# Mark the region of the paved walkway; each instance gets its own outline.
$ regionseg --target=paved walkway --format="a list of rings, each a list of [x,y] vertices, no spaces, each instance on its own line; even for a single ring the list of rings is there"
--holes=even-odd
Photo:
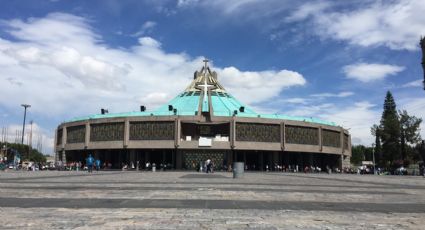
[[[36,228],[51,229],[93,229],[192,229],[196,228],[215,229],[422,229],[425,224],[425,180],[421,177],[405,177],[364,175],[268,173],[245,173],[244,178],[234,179],[230,173],[205,174],[192,172],[125,172],[117,171],[88,173],[84,172],[0,172],[0,209],[2,217],[1,229],[32,229]]]

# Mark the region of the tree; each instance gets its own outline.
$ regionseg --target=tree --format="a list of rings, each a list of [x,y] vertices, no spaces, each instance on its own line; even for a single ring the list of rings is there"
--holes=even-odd
[[[356,146],[352,146],[352,155],[350,159],[350,162],[354,165],[360,165],[363,160],[365,159],[365,150],[364,152],[365,146],[361,145],[354,145]]]
[[[400,127],[399,116],[396,109],[396,104],[392,95],[390,91],[387,91],[386,97],[384,102],[384,106],[379,128],[379,136],[382,142],[382,157],[385,162],[385,166],[393,165],[394,161],[401,159],[400,146]]]
[[[382,150],[380,134],[381,131],[379,126],[375,124],[374,124],[371,129],[371,132],[374,137],[375,135],[375,146],[374,150],[375,154],[375,161],[376,161],[378,165],[383,165],[382,158]]]
[[[405,110],[397,112],[395,101],[390,91],[388,91],[385,98],[382,115],[379,126],[374,124],[371,128],[371,132],[375,137],[375,152],[377,157],[377,161],[380,166],[389,167],[389,166],[396,167],[402,164],[406,165],[410,160],[417,161],[419,158],[417,148],[414,148],[414,145],[419,143],[421,139],[419,132],[419,129],[422,119],[411,116]]]
[[[372,161],[373,159],[373,148],[369,147],[366,147],[362,145],[354,145],[356,146],[352,146],[352,155],[350,159],[350,162],[354,165],[361,165],[362,161]]]
[[[403,110],[404,111],[399,111],[400,121],[400,136],[401,152],[401,156],[403,161],[406,160],[407,153],[406,146],[408,144],[413,145],[417,144],[421,141],[421,137],[419,132],[420,128],[419,128],[422,121],[422,119],[417,117],[408,115],[407,111]]]
[[[21,154],[21,160],[25,161],[28,160],[38,162],[46,162],[46,156],[41,153],[37,150],[36,149],[32,149],[28,157],[28,152],[29,146],[24,144],[16,143],[1,143],[0,141],[0,146],[7,145],[8,149],[13,149],[17,151],[17,152]]]

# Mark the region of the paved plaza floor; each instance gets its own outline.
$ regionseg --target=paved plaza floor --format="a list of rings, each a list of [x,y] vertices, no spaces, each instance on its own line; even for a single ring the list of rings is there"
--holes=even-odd
[[[0,172],[0,205],[1,221],[0,229],[425,229],[425,179],[421,177],[382,176],[366,175],[282,173],[245,173],[242,178],[233,179],[231,173],[220,173],[209,174],[190,172],[101,171],[90,174],[86,172],[44,171],[34,172],[16,171]]]

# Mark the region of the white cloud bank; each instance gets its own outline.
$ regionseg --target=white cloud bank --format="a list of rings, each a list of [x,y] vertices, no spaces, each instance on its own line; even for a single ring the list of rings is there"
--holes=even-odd
[[[1,28],[15,38],[11,40],[0,37],[0,83],[2,90],[0,104],[4,108],[13,110],[23,102],[31,104],[31,111],[46,119],[61,121],[77,116],[98,113],[100,108],[108,108],[110,112],[135,111],[142,105],[148,105],[148,111],[165,102],[183,90],[192,80],[193,72],[201,67],[203,57],[190,58],[186,53],[168,53],[161,48],[161,43],[150,37],[141,37],[138,44],[127,49],[110,47],[103,43],[101,36],[95,33],[85,18],[63,13],[52,13],[43,18],[17,19],[1,22]],[[241,71],[234,67],[218,68],[212,67],[219,72],[219,79],[229,91],[246,103],[258,102],[272,98],[286,88],[305,84],[305,80],[301,74],[288,70],[249,72]],[[49,126],[48,135],[53,137],[53,130]],[[54,127],[58,124],[50,124]]]
[[[240,71],[234,67],[228,67],[218,71],[224,84],[226,89],[236,97],[247,103],[257,103],[268,99],[277,96],[282,89],[291,87],[304,85],[306,81],[301,74],[293,71],[285,70],[277,71],[247,72]]]
[[[177,9],[192,7],[202,8],[220,15],[222,20],[216,19],[213,23],[228,23],[229,21],[255,24],[259,25],[261,31],[269,31],[274,39],[276,35],[288,28],[287,23],[302,23],[302,27],[322,38],[343,41],[355,45],[367,47],[384,46],[394,50],[417,50],[419,37],[425,35],[425,28],[422,24],[425,20],[425,1],[421,0],[364,1],[310,1],[267,0],[267,4],[259,0],[236,0],[232,1],[224,0],[209,1],[189,0],[178,0]]]
[[[370,3],[360,4],[361,8],[343,9],[336,4],[334,8],[332,4],[316,3],[307,3],[300,6],[290,15],[285,19],[288,21],[298,21],[309,20],[313,24],[314,32],[324,38],[347,41],[352,44],[363,46],[386,46],[392,49],[399,50],[401,49],[414,50],[418,49],[418,40],[421,35],[425,34],[425,27],[422,25],[425,20],[425,1],[419,0],[397,0],[395,1],[371,1]]]
[[[347,78],[351,79],[355,79],[365,83],[374,81],[381,80],[391,75],[394,75],[404,70],[404,66],[390,65],[385,64],[363,63],[359,63],[355,64],[349,65],[343,67],[343,71],[346,75]]]

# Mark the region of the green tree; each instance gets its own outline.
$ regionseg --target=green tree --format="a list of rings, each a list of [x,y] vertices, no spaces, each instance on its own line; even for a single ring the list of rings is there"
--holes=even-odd
[[[390,91],[388,91],[384,102],[384,106],[379,128],[379,136],[382,142],[382,157],[385,162],[385,166],[393,166],[394,161],[401,159],[400,144],[400,126],[399,117],[396,108],[396,104],[392,95]]]
[[[371,132],[374,137],[375,135],[375,145],[374,149],[375,155],[375,160],[378,165],[383,165],[382,158],[382,150],[380,134],[381,131],[379,126],[375,124],[374,124],[371,129]]]
[[[369,147],[365,147],[364,145],[354,145],[356,146],[352,146],[352,155],[350,159],[350,162],[354,165],[361,165],[361,162],[364,161],[372,161],[373,159],[373,155],[372,157],[373,152],[373,148]]]
[[[8,149],[13,149],[20,153],[21,157],[21,160],[26,161],[24,160],[28,160],[38,162],[46,162],[46,157],[36,149],[32,149],[29,153],[29,146],[27,145],[16,143],[1,143],[0,141],[0,146],[6,145]]]
[[[409,147],[419,143],[421,141],[421,137],[419,132],[420,128],[419,128],[422,121],[422,119],[417,117],[408,115],[407,111],[403,110],[404,111],[399,111],[400,121],[400,140],[401,156],[403,161],[405,161],[408,154]],[[410,146],[406,145],[410,144]]]
[[[352,155],[350,159],[350,162],[354,165],[360,165],[363,160],[365,159],[365,155],[364,152],[365,146],[361,145],[354,145],[356,146],[352,146]]]

